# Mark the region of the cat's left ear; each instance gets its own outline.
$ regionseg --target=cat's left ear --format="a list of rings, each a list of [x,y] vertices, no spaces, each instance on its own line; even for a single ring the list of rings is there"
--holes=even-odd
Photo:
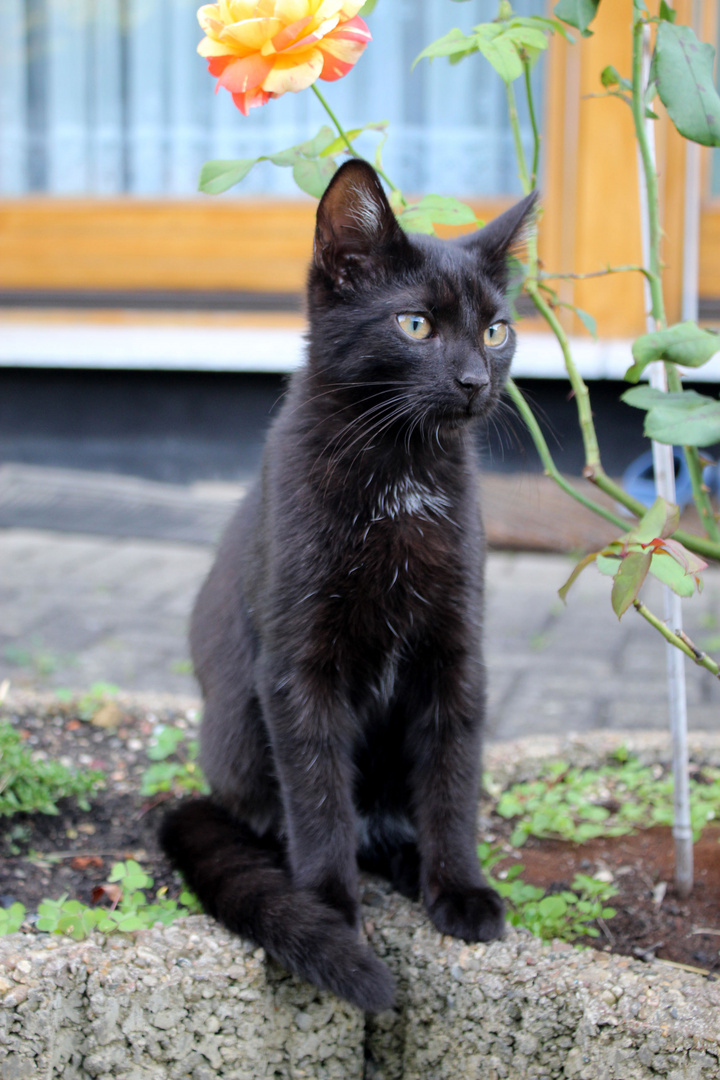
[[[457,241],[461,246],[476,251],[482,262],[482,269],[503,289],[508,285],[508,259],[522,245],[527,231],[532,225],[539,193],[536,189],[519,202],[498,216],[477,232],[464,235]]]
[[[314,244],[314,263],[317,268],[329,275],[336,287],[341,288],[352,283],[354,277],[368,268],[369,263],[387,258],[395,248],[407,246],[407,241],[396,220],[376,172],[368,163],[362,160],[352,159],[341,166],[334,175],[319,204]]]

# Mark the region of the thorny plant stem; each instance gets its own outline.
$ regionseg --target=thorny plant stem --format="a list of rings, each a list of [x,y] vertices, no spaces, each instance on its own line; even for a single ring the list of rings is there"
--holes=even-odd
[[[362,155],[357,152],[340,122],[322,94],[314,83],[310,86],[336,128],[341,139],[345,142],[348,152],[355,158],[361,159]],[[386,174],[383,169],[375,165],[375,170],[386,182],[392,191],[397,194],[403,206],[407,205],[406,201],[401,191]]]
[[[609,266],[601,270],[585,273],[556,273],[540,272],[538,275],[538,281],[553,280],[583,280],[605,276],[611,274],[623,272],[638,272],[647,277],[649,273],[646,267],[638,265],[627,264],[629,265]]]
[[[645,126],[645,90],[642,67],[643,51],[643,33],[646,22],[643,16],[643,6],[638,0],[634,0],[633,7],[632,104],[632,112],[636,138],[640,152],[646,186],[649,245],[649,264],[647,277],[651,299],[651,312],[657,327],[663,329],[667,326],[662,287],[660,248],[662,234],[659,217],[658,178]],[[694,500],[707,535],[714,543],[720,543],[720,530],[712,509],[708,493],[702,485],[702,472],[697,447],[685,446],[684,453],[691,481]],[[667,385],[670,392],[682,392],[682,385],[679,374],[673,363],[666,363]]]
[[[512,83],[505,83],[507,103],[520,179],[524,193],[529,194],[532,189],[532,182],[528,170],[522,141],[515,95]],[[533,131],[535,146],[537,148],[539,138],[536,127]],[[528,82],[528,94],[530,91]]]
[[[537,182],[540,147],[540,137],[535,112],[531,84],[531,80],[530,63],[526,60],[523,64],[527,100],[528,104],[530,122],[533,134],[533,148],[532,169],[530,177],[530,189],[534,188]]]
[[[632,602],[636,610],[656,629],[661,633],[664,638],[679,649],[697,664],[705,668],[720,679],[720,668],[717,663],[700,650],[684,633],[679,634],[670,630],[668,626],[648,609],[644,603],[637,599]]]
[[[602,466],[599,447],[593,421],[588,389],[573,360],[568,337],[553,310],[542,294],[541,283],[545,277],[580,277],[597,275],[553,275],[540,273],[537,246],[537,237],[534,231],[528,238],[528,275],[524,285],[535,306],[552,330],[561,348],[570,383],[574,393],[585,453],[586,465],[582,475],[640,519],[648,509],[608,476]],[[527,426],[547,474],[565,491],[588,508],[616,524],[625,532],[627,523],[592,500],[585,497],[563,478],[554,462],[531,409],[514,383],[509,379],[508,390]],[[532,189],[532,180],[528,170],[520,132],[516,101],[512,85],[507,83],[506,90],[509,116],[523,189],[526,194]],[[672,536],[689,549],[706,557],[720,560],[720,545],[710,533],[710,539],[677,529]],[[634,265],[612,269],[640,271],[651,283],[651,295],[657,294],[659,258],[656,247],[655,264],[648,268]],[[659,221],[657,215],[657,179],[655,175],[654,193],[655,231],[659,239]],[[534,115],[531,85],[526,77],[526,87],[530,116]],[[539,152],[539,132],[533,126],[534,160]],[[705,498],[706,511],[716,525],[709,501]],[[645,140],[644,145],[649,157],[649,148]],[[670,374],[679,378],[674,368]],[[704,517],[702,501],[698,504]],[[662,306],[662,293],[660,289],[659,299]]]
[[[506,389],[526,425],[535,445],[544,467],[545,474],[549,476],[569,495],[584,506],[612,523],[622,530],[627,532],[627,523],[614,513],[586,496],[567,480],[559,471],[553,460],[546,442],[537,421],[524,396],[511,377],[506,383]]]

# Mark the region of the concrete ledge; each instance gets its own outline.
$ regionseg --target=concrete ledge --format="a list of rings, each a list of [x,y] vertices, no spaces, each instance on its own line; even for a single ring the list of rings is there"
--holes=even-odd
[[[0,1080],[89,1080],[300,1080],[649,1080],[716,1080],[720,1073],[720,984],[661,960],[649,964],[561,944],[545,945],[525,931],[509,930],[504,942],[470,945],[436,934],[420,907],[409,903],[375,880],[365,880],[364,929],[373,948],[393,969],[400,989],[397,1010],[367,1018],[352,1007],[291,977],[256,948],[230,935],[202,915],[183,919],[171,926],[77,943],[55,936],[15,934],[0,939]],[[622,742],[648,761],[666,759],[669,741],[665,733],[612,734],[582,737],[527,739],[488,748],[488,767],[498,780],[529,774],[540,761],[559,756],[578,764],[591,764]],[[720,737],[695,735],[690,740],[696,760],[718,761]]]
[[[671,1080],[715,1080],[720,1074],[720,985],[660,961],[651,965],[563,945],[545,946],[525,931],[510,931],[504,942],[472,946],[437,935],[414,904],[384,894],[378,907],[365,908],[366,929],[374,949],[392,966],[401,990],[398,1010],[367,1019],[352,1007],[287,975],[258,949],[237,940],[200,915],[182,920],[168,928],[82,942],[15,934],[0,941],[0,1076],[2,1080],[114,1078],[118,1080],[300,1080],[550,1080],[650,1080],[660,1074]]]

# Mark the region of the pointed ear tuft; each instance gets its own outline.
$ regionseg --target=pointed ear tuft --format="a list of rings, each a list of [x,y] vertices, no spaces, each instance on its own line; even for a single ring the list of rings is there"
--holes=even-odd
[[[483,268],[504,290],[508,281],[508,259],[522,247],[527,231],[534,222],[534,214],[539,193],[536,189],[509,209],[498,216],[477,232],[461,237],[462,245],[477,252],[482,261]]]
[[[337,287],[347,285],[354,277],[354,270],[371,260],[380,258],[392,245],[405,242],[376,172],[368,163],[362,160],[352,159],[342,165],[334,175],[319,204],[314,244],[314,265],[330,276]]]

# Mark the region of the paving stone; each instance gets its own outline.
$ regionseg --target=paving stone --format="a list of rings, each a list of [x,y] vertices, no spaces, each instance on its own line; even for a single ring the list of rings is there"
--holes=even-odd
[[[18,685],[43,689],[62,687],[84,689],[95,681],[113,682],[125,689],[196,694],[198,689],[189,671],[187,629],[192,603],[213,556],[211,543],[186,543],[177,539],[77,534],[46,529],[0,528],[0,676]],[[619,623],[610,606],[610,582],[591,567],[578,578],[564,606],[556,594],[574,564],[567,555],[491,551],[488,560],[485,658],[488,670],[488,738],[509,738],[527,734],[584,732],[594,728],[640,729],[665,724],[665,644],[651,627],[632,611]],[[686,662],[690,730],[716,728],[720,710],[720,681]],[[683,606],[689,633],[699,642],[720,634],[720,568],[706,571],[704,592]],[[179,494],[162,496],[185,527],[192,522],[194,493],[187,491],[183,505]],[[657,582],[648,586],[648,603],[660,614],[663,600]],[[105,481],[106,491],[96,476],[92,490],[111,502],[114,478]],[[132,512],[133,484],[122,484],[125,511]],[[142,500],[151,500],[152,486],[142,485]],[[222,512],[228,517],[233,507],[225,497]]]

